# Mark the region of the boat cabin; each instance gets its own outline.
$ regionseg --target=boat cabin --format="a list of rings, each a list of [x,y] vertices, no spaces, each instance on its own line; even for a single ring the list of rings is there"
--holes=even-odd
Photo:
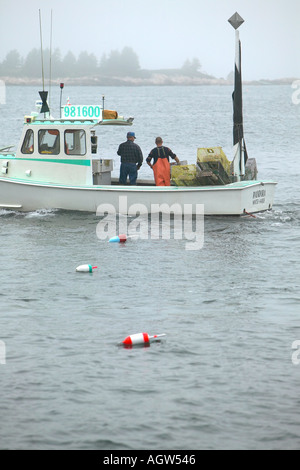
[[[36,119],[31,116],[25,116],[24,126],[19,145],[15,154],[7,153],[2,161],[2,175],[12,178],[31,180],[37,182],[55,184],[64,184],[80,186],[111,184],[111,173],[113,169],[113,160],[104,160],[97,158],[97,139],[95,127],[103,122],[91,119],[74,120],[66,119]]]

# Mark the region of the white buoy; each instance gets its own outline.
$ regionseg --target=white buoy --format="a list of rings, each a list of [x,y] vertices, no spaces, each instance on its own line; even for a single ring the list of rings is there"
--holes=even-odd
[[[81,265],[76,268],[76,272],[82,272],[87,273],[85,272],[92,273],[94,269],[97,269],[97,266],[87,265]]]
[[[159,341],[161,338],[166,336],[166,334],[162,334],[151,336],[148,335],[148,333],[139,333],[137,334],[131,335],[125,338],[124,341],[120,344],[122,344],[127,347],[135,346],[136,345],[140,345],[145,344],[143,345],[148,345],[152,342],[157,341]]]

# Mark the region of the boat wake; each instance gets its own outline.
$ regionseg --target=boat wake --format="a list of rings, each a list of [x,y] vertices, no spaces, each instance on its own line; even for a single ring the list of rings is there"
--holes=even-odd
[[[33,211],[26,214],[25,213],[25,218],[35,218],[51,216],[55,216],[55,215],[58,211],[58,209],[41,209],[39,210]]]
[[[256,214],[256,218],[260,220],[269,220],[273,226],[278,225],[276,226],[288,224],[294,225],[300,223],[300,209],[299,205],[294,208],[279,207],[269,212],[262,213]]]
[[[58,211],[58,209],[40,209],[35,211],[29,212],[23,212],[11,210],[4,209],[0,209],[0,217],[5,218],[19,217],[24,218],[37,218],[41,217],[54,216]]]

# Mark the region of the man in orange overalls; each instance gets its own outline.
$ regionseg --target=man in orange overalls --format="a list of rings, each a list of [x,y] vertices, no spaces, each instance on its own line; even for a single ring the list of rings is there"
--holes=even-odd
[[[170,186],[170,169],[169,156],[173,159],[179,164],[180,162],[178,158],[172,151],[170,148],[163,146],[163,141],[161,137],[157,137],[155,141],[156,147],[152,149],[148,156],[146,160],[149,166],[153,169],[156,186]],[[153,158],[153,164],[151,162]]]

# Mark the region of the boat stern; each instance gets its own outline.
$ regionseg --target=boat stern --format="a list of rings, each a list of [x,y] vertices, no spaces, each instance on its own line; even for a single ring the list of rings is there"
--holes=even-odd
[[[244,181],[238,185],[244,185],[244,189],[241,193],[241,214],[250,214],[267,211],[272,209],[274,201],[275,191],[277,183],[270,181]]]

